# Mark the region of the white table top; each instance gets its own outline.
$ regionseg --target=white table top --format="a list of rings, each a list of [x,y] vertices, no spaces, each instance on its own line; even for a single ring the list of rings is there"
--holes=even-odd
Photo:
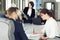
[[[32,34],[33,32],[33,28],[36,32],[37,31],[43,28],[43,25],[39,25],[27,24],[23,24],[23,27],[28,38],[29,39],[35,40],[39,40],[40,38],[40,34]]]
[[[44,26],[45,25],[40,25],[28,24],[23,24],[23,27],[28,38],[32,40],[39,40],[40,36],[39,34],[32,34],[34,28],[35,31],[41,30]],[[53,39],[47,39],[50,40],[60,40],[60,38],[55,38]]]

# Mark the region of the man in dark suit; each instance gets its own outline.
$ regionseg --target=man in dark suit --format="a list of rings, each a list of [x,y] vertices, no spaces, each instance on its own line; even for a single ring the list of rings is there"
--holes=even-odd
[[[28,7],[25,7],[23,11],[25,16],[23,16],[23,18],[24,22],[31,23],[32,23],[32,18],[36,17],[35,16],[35,9],[33,9],[34,5],[34,3],[32,1],[28,3]]]
[[[18,22],[13,20],[13,21],[15,25],[15,30],[14,34],[15,36],[15,40],[28,40],[28,38],[27,38],[24,30],[23,29],[22,23],[20,23]]]
[[[14,34],[15,38],[15,40],[28,40],[27,36],[26,35],[21,22],[16,21],[18,18],[17,12],[18,13],[16,8],[14,7],[12,7],[7,10],[9,11],[6,11],[6,15],[4,17],[8,19],[13,21],[15,28],[15,30],[13,34]],[[8,12],[8,13],[7,14],[7,12]]]

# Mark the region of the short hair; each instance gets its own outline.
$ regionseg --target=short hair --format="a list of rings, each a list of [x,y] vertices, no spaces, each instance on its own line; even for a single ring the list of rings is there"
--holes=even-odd
[[[28,3],[28,7],[30,3],[32,6],[33,7],[34,7],[34,3],[35,2],[31,1]]]
[[[7,12],[10,16],[13,12],[16,12],[16,8],[14,7],[10,7],[7,11]]]
[[[6,9],[5,14],[7,14],[7,10]]]
[[[17,9],[18,11],[18,7],[14,7]]]

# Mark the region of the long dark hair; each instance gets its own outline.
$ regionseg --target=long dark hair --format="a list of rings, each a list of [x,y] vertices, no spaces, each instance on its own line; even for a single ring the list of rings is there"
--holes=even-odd
[[[49,16],[54,18],[55,20],[55,17],[52,11],[49,10],[45,8],[41,9],[41,12],[40,13],[46,14],[46,12]]]
[[[30,3],[31,4],[33,9],[34,5],[34,2],[32,1],[31,1],[28,3],[28,7]]]

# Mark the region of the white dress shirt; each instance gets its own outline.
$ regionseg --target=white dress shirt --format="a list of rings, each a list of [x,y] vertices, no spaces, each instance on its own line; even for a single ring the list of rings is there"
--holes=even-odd
[[[55,20],[56,19],[53,19],[52,17],[50,18],[46,21],[45,27],[43,28],[43,32],[46,32],[48,38],[53,38],[57,36],[59,36],[57,23]]]
[[[30,17],[31,15],[32,9],[28,9],[27,15],[28,14]]]

